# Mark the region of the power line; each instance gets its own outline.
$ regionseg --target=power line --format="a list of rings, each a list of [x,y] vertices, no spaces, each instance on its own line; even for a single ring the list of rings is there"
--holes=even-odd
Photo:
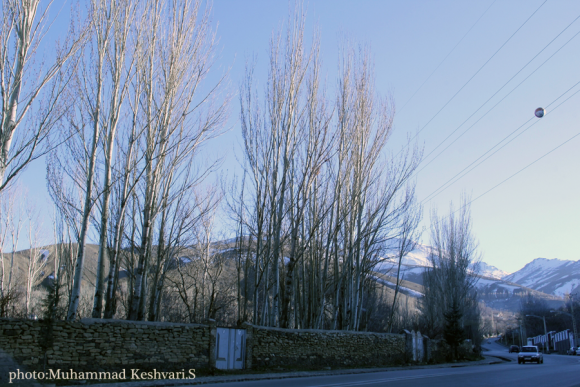
[[[579,31],[553,53],[542,63],[527,76],[498,102],[469,127],[464,131],[432,159],[414,174],[416,175],[428,166],[459,139],[479,122],[482,118],[486,116],[496,107],[502,102],[546,63],[577,36],[580,34],[580,31]],[[454,134],[479,111],[508,84],[549,46],[576,21],[580,19],[580,15],[579,15],[531,59],[500,88],[490,97],[474,112],[465,120],[451,133],[434,148],[425,158],[426,159],[432,154],[446,141]]]
[[[444,149],[437,155],[437,157],[441,154],[458,140],[462,136],[476,124],[486,115],[492,110],[527,79],[561,49],[563,46],[558,50],[554,54],[545,61],[535,70],[503,98],[490,109],[471,126],[467,129]],[[443,187],[460,174],[495,148],[523,127],[532,120],[535,118],[531,118],[499,142],[477,159],[436,190],[423,200],[427,200],[430,196],[434,194]],[[571,90],[579,84],[580,82],[578,82],[545,107],[547,108],[565,95]],[[536,124],[534,123],[529,127],[512,139],[508,143],[512,141],[524,132],[528,130],[532,126]],[[434,160],[433,158],[430,162],[418,171],[415,173],[417,174],[421,171]],[[570,42],[574,37],[580,34],[580,31],[570,39],[566,44]],[[464,175],[459,178],[462,178],[465,174]],[[504,147],[502,146],[500,149]],[[498,152],[496,151],[494,154]]]
[[[489,149],[483,154],[459,172],[440,186],[421,201],[422,203],[428,200],[431,200],[445,190],[458,181],[478,166],[500,150],[516,138],[538,123],[538,121],[529,126],[523,131],[514,137],[490,155],[463,174],[462,173],[472,166],[493,150],[503,142],[520,130],[523,127],[531,121],[535,119],[533,117],[521,125]]]
[[[455,50],[459,45],[477,24],[497,0],[494,0],[491,4],[480,16],[472,25],[469,29],[445,57],[437,66],[419,87],[415,91],[412,95],[403,105],[399,110],[400,113],[405,107],[414,97],[422,88],[429,80],[440,67]]]
[[[435,190],[421,201],[421,204],[428,200],[431,200],[445,190],[465,176],[491,157],[525,132],[533,126],[537,124],[540,121],[537,121],[515,136],[493,152],[494,153],[488,154],[526,125],[535,118],[532,117],[497,143],[478,158],[455,175],[450,179]],[[580,84],[580,80],[568,89],[548,105],[547,104],[546,108],[552,105],[578,85]],[[571,98],[580,92],[580,89],[569,96],[550,111],[553,112],[566,102]]]
[[[412,138],[411,141],[418,136],[442,111],[477,75],[499,52],[520,30],[538,11],[548,0],[545,0],[516,30],[494,53],[464,84],[439,110]]]
[[[499,148],[482,160],[481,160],[485,156],[514,134],[525,125],[536,118],[531,118],[503,139],[496,144],[466,167],[442,185],[421,201],[422,204],[424,201],[431,200],[445,190],[465,176],[506,146],[539,122],[538,120],[504,144]],[[560,106],[575,95],[580,92],[580,90],[578,90],[561,103],[555,107],[552,111],[556,110]],[[569,89],[547,106],[548,107],[580,83],[580,81]],[[475,165],[473,164],[480,160],[481,161]],[[472,169],[466,170],[473,165]]]
[[[461,206],[457,210],[453,211],[447,216],[443,217],[436,221],[436,223],[441,223],[445,219],[452,216],[457,212],[469,206],[470,204],[484,196],[506,182],[517,175],[544,158],[580,135],[580,131],[565,141],[533,161],[510,176],[486,191],[480,195]]]
[[[496,188],[509,180],[531,166],[558,149],[580,135],[580,131],[562,143],[543,155],[527,165],[516,172],[496,185],[474,199],[465,205],[466,206],[472,203],[482,197]]]

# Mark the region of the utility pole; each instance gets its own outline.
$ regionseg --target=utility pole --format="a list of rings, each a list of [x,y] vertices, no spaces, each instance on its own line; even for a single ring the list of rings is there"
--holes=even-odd
[[[577,348],[580,343],[578,341],[577,328],[576,323],[573,306],[574,302],[574,295],[570,293],[569,295],[571,311],[571,315],[573,324],[574,336],[574,347],[576,347]]]
[[[520,347],[523,346],[524,346],[523,340],[522,323],[522,318],[518,318],[519,328],[520,343]]]
[[[529,314],[531,315],[526,315],[526,317],[533,317],[538,318],[543,320],[544,330],[544,338],[543,347],[545,353],[546,351],[546,346],[548,342],[548,337],[546,325],[545,316],[540,316]]]

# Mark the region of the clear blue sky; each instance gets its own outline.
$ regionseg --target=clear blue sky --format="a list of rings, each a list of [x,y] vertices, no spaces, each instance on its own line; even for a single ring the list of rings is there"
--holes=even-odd
[[[330,91],[336,83],[336,75],[339,41],[345,35],[353,41],[370,45],[374,55],[378,92],[392,95],[396,103],[395,130],[389,150],[398,151],[408,136],[416,136],[428,155],[496,92],[501,90],[420,166],[426,168],[417,175],[417,195],[422,200],[510,133],[532,118],[536,107],[547,106],[580,80],[580,35],[573,39],[490,112],[485,113],[580,30],[580,18],[517,75],[520,70],[580,14],[580,1],[547,1],[511,39],[502,49],[496,52],[544,1],[540,0],[510,1],[357,1],[305,0],[309,33],[315,25],[320,29],[324,74]],[[538,162],[472,203],[473,229],[479,241],[484,261],[506,271],[516,271],[535,258],[540,257],[579,260],[580,256],[576,244],[580,230],[580,135]],[[458,204],[463,191],[476,198],[580,131],[580,93],[555,109],[565,98],[580,89],[580,85],[548,108],[548,114],[540,120],[535,118],[522,128],[535,124],[516,139],[449,188],[425,204],[424,226],[428,228],[430,208],[445,214],[451,201]],[[245,59],[256,54],[260,65],[255,76],[264,81],[270,36],[287,22],[290,5],[285,1],[253,1],[217,0],[213,5],[213,20],[219,40],[219,54],[216,60],[216,75],[229,66],[231,90],[235,94],[243,76]],[[224,171],[231,175],[237,168],[234,153],[239,151],[238,103],[234,97],[229,132],[208,146],[208,154],[223,153],[225,158]],[[43,162],[36,162],[21,180],[37,200],[42,200],[45,190]],[[472,125],[471,129],[430,164],[431,158]],[[430,243],[428,230],[423,236],[423,243]],[[515,75],[514,79],[500,90]]]

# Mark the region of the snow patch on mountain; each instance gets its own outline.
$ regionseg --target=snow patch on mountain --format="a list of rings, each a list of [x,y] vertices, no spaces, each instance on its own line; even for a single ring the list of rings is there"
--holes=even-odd
[[[574,289],[578,287],[579,284],[580,286],[580,279],[572,279],[559,287],[555,289],[554,294],[559,295],[563,296],[563,295],[572,293]]]
[[[479,278],[475,285],[479,289],[490,289],[495,292],[498,290],[506,290],[512,293],[517,290],[521,289],[520,287],[513,285],[507,284],[501,280],[496,280],[484,278]]]
[[[432,247],[427,245],[420,244],[418,243],[415,248],[404,257],[402,261],[402,265],[414,267],[416,266],[427,267],[431,267],[432,265],[429,257]],[[485,277],[489,277],[499,279],[509,274],[509,273],[495,267],[484,262],[481,261],[478,274]],[[396,270],[396,266],[398,265],[398,258],[395,252],[386,258],[381,264],[377,265],[376,270],[384,271],[385,270]],[[395,239],[390,241],[389,245],[392,251],[396,251],[399,242]]]
[[[479,275],[486,277],[489,277],[497,279],[501,279],[506,276],[510,274],[509,273],[495,267],[484,262],[480,262],[479,273]]]
[[[399,291],[404,294],[416,298],[420,298],[424,297],[424,294],[420,292],[414,290],[400,285],[399,287]],[[374,280],[392,289],[395,289],[396,285],[396,284],[392,282],[385,279],[380,278],[376,276],[371,276]]]
[[[511,282],[517,283],[530,288],[550,294],[562,297],[566,294],[574,291],[580,284],[580,261],[573,261],[557,259],[537,258],[523,267],[522,269],[504,277],[501,279]]]
[[[402,262],[403,265],[412,266],[425,266],[430,267],[431,265],[429,258],[431,247],[429,246],[417,243],[414,249],[406,254],[403,259]],[[385,257],[385,262],[389,262],[392,264],[398,264],[398,246],[400,242],[399,239],[395,239],[388,240],[386,248],[391,252]]]

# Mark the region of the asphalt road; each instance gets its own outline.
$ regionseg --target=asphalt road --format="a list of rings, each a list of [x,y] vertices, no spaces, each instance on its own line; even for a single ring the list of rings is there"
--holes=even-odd
[[[517,353],[509,353],[506,348],[498,344],[492,339],[489,345],[486,340],[483,346],[486,350],[485,355],[499,356],[513,360],[509,362],[503,362],[499,364],[443,368],[431,368],[382,372],[361,374],[326,376],[294,378],[287,379],[209,384],[204,386],[239,387],[261,386],[290,387],[337,387],[360,386],[428,386],[432,387],[443,386],[491,386],[495,387],[508,386],[555,386],[559,387],[580,386],[580,356],[571,356],[552,354],[544,356],[544,364],[527,363],[521,365],[517,364]]]

